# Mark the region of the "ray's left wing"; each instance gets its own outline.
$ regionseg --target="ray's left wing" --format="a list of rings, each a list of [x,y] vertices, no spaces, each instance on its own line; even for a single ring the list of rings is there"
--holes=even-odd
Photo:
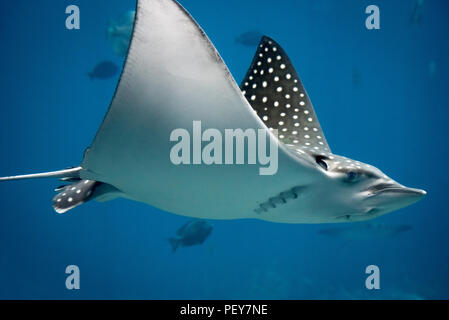
[[[326,154],[331,153],[330,148],[326,140],[311,102],[297,73],[285,51],[271,38],[264,36],[261,40],[251,65],[240,87],[246,98],[258,115],[269,128],[278,129],[279,140],[295,151],[302,150],[310,154]]]

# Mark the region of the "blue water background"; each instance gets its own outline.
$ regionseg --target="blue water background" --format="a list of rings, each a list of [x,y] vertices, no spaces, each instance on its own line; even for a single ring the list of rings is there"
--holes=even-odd
[[[324,225],[290,225],[251,220],[213,221],[214,229],[210,238],[201,246],[182,248],[173,255],[167,240],[188,218],[163,212],[144,204],[121,199],[105,203],[90,202],[64,215],[57,215],[50,206],[57,180],[35,180],[0,184],[0,298],[125,299],[235,299],[258,298],[289,299],[410,299],[449,298],[448,199],[448,105],[449,1],[424,0],[421,21],[412,24],[410,17],[414,1],[397,0],[353,1],[234,0],[222,1],[182,0],[181,4],[186,7],[210,37],[237,81],[241,82],[256,49],[235,42],[235,38],[245,31],[255,30],[275,38],[290,56],[312,100],[329,143],[335,153],[375,165],[402,184],[427,190],[427,197],[416,204],[380,218],[376,221],[391,225],[411,225],[412,229],[395,237],[351,240],[323,236],[317,233]],[[108,22],[135,7],[135,1],[76,0],[17,0],[0,4],[0,97],[0,176],[60,169],[79,165],[85,148],[91,143],[113,95],[118,78],[90,81],[86,75],[99,61],[110,60],[122,66],[124,59],[114,56],[105,32]],[[65,7],[72,3],[81,8],[81,30],[70,31],[65,28]],[[77,264],[81,271],[81,290],[70,291],[65,288],[65,266]],[[381,290],[365,290],[365,266],[377,264],[381,271]],[[381,30],[365,29],[365,7],[371,4],[379,5],[381,13]]]

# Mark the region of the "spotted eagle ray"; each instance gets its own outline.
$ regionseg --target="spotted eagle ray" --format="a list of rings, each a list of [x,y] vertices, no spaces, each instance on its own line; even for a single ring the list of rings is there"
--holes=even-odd
[[[426,191],[405,187],[392,180],[375,167],[333,154],[327,142],[309,98],[289,58],[278,43],[266,36],[262,38],[245,79],[239,87],[215,48],[204,32],[184,8],[174,0],[138,0],[132,37],[125,64],[110,107],[90,147],[86,150],[80,166],[53,172],[0,178],[1,181],[31,178],[59,178],[67,183],[53,199],[53,207],[59,213],[63,213],[89,200],[107,201],[119,197],[140,201],[172,213],[199,218],[223,219],[254,218],[281,223],[323,223],[367,220],[409,205],[423,197]],[[278,172],[273,175],[260,175],[257,167],[249,164],[233,165],[174,165],[170,160],[170,133],[177,128],[190,128],[194,120],[201,120],[205,127],[218,129],[267,130],[269,143],[275,143],[278,149]],[[273,135],[272,129],[278,130],[279,136]]]

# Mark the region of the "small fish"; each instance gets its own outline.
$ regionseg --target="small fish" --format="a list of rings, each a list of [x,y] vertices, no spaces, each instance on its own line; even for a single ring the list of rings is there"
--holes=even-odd
[[[388,238],[396,236],[401,233],[411,230],[412,227],[408,225],[390,225],[382,223],[363,223],[359,224],[355,224],[350,226],[319,229],[318,233],[323,235],[337,238],[354,239],[361,239],[384,238]]]
[[[257,31],[249,31],[241,34],[237,37],[235,38],[235,42],[242,45],[250,47],[254,47],[258,45],[260,41],[260,40],[263,36],[264,35]]]
[[[177,232],[176,237],[168,239],[172,247],[172,251],[175,252],[178,247],[181,246],[183,247],[197,245],[201,244],[208,238],[212,231],[212,225],[206,221],[202,220],[192,220],[183,225]]]
[[[88,75],[91,80],[96,79],[106,79],[110,78],[114,76],[118,73],[119,69],[116,64],[110,61],[103,61],[95,66],[93,70],[94,71],[89,72]]]
[[[413,24],[420,24],[422,20],[422,14],[424,2],[424,0],[415,0],[412,7],[410,18],[410,22]]]
[[[131,10],[127,12],[116,21],[111,21],[108,26],[106,32],[107,39],[110,41],[114,54],[121,57],[125,57],[127,53],[132,33],[134,23],[135,15],[135,10]]]

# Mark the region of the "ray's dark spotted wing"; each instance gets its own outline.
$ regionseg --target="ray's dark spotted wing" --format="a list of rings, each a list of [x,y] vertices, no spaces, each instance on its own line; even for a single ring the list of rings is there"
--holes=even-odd
[[[331,152],[310,100],[289,58],[282,48],[271,38],[263,36],[251,65],[240,87],[246,98],[258,115],[269,128],[278,129],[279,140],[296,151],[301,150],[305,152],[316,154],[327,154]]]

